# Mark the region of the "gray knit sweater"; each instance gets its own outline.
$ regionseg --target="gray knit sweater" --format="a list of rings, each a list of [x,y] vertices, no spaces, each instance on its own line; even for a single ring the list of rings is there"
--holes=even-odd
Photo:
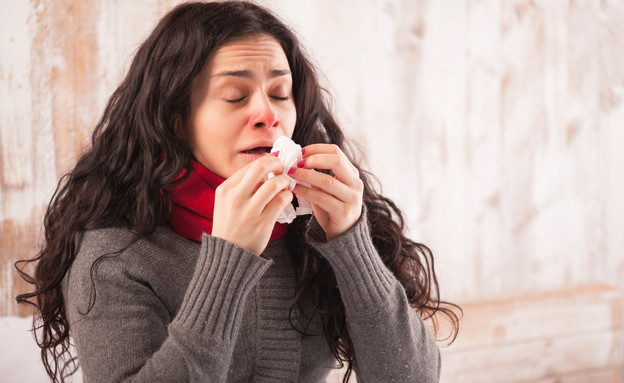
[[[308,331],[314,335],[304,336],[292,328],[289,321],[289,309],[294,293],[294,273],[284,239],[269,243],[261,258],[229,242],[207,235],[203,236],[201,244],[190,241],[163,227],[146,239],[139,240],[119,254],[106,257],[93,269],[93,284],[90,270],[97,257],[123,249],[133,236],[126,228],[110,228],[86,232],[79,243],[78,254],[64,282],[64,297],[70,328],[86,382],[323,382],[336,363],[326,343],[318,319]],[[401,285],[382,262],[372,243],[366,221],[362,219],[348,232],[328,243],[324,243],[324,232],[312,218],[305,238],[330,262],[336,275],[340,292],[346,309],[349,332],[353,341],[356,355],[354,366],[358,382],[435,382],[439,381],[440,357],[436,343],[421,319],[409,306]]]

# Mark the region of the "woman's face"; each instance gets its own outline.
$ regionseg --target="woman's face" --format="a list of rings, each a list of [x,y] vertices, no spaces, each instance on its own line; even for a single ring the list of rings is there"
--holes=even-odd
[[[262,35],[229,42],[221,46],[209,60],[206,66],[193,81],[190,100],[191,105],[187,128],[189,145],[196,160],[221,177],[228,178],[247,164],[267,153],[277,138],[282,135],[292,137],[296,121],[296,111],[292,93],[292,78],[288,62],[281,45],[272,37]]]

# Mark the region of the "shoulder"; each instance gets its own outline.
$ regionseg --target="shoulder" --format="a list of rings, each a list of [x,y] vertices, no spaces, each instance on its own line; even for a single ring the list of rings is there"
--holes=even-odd
[[[76,242],[76,254],[69,272],[68,279],[78,284],[91,283],[92,278],[106,280],[112,278],[117,279],[121,277],[137,280],[150,279],[166,272],[172,267],[183,267],[186,263],[192,271],[199,245],[180,236],[166,228],[160,227],[148,236],[138,237],[128,227],[111,227],[86,231],[82,233]]]
[[[77,259],[91,258],[93,256],[102,255],[106,253],[114,253],[119,251],[133,239],[133,233],[128,228],[122,227],[111,227],[91,230],[80,233],[76,242],[76,247]]]
[[[192,275],[200,245],[181,237],[169,229],[161,227],[148,236],[138,237],[129,229],[124,226],[84,231],[76,241],[76,255],[65,278],[63,287],[66,302],[69,306],[86,307],[92,299],[93,289],[97,290],[98,304],[103,305],[117,301],[130,294],[155,294],[164,300],[178,284],[171,286],[170,281],[175,280],[181,284]]]
[[[76,242],[76,256],[75,263],[90,263],[103,256],[125,255],[126,261],[138,257],[142,257],[149,254],[153,258],[163,254],[172,255],[182,252],[183,253],[198,248],[199,244],[190,241],[178,235],[169,229],[164,227],[159,227],[151,234],[147,236],[138,236],[127,227],[111,227],[85,231],[79,237]]]

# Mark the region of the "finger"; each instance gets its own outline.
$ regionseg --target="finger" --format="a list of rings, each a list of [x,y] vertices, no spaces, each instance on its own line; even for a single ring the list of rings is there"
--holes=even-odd
[[[335,177],[312,169],[301,168],[290,174],[292,178],[299,182],[303,182],[310,185],[331,195],[337,199],[344,202],[349,202],[357,198],[356,190],[354,190]]]
[[[292,192],[301,197],[316,205],[331,215],[342,215],[344,209],[347,205],[333,196],[320,190],[316,190],[299,184],[298,183]]]
[[[246,190],[246,193],[249,197],[256,192],[260,184],[266,180],[269,173],[281,174],[283,169],[281,161],[274,156],[268,154],[250,163],[230,177],[232,185],[238,185]]]
[[[266,218],[266,219],[272,223],[274,223],[279,215],[284,209],[288,204],[292,202],[294,195],[289,189],[281,191],[275,195],[271,201],[266,205],[262,213]]]
[[[344,153],[337,145],[329,144],[314,144],[306,147],[303,158],[303,168],[310,169],[324,169],[331,170],[337,178],[346,184],[352,187],[358,185],[359,175],[359,171],[350,161]]]
[[[289,191],[290,182],[287,177],[283,175],[279,175],[264,182],[252,196],[250,200],[251,206],[249,207],[261,214],[277,195],[285,190]]]

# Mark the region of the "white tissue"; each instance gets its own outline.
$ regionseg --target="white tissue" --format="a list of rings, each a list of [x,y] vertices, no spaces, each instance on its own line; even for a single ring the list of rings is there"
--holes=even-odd
[[[301,146],[297,144],[286,136],[280,136],[275,142],[271,151],[271,153],[279,151],[278,157],[277,158],[281,160],[283,167],[283,174],[290,180],[290,191],[295,187],[297,183],[295,180],[288,176],[288,170],[292,167],[296,167],[299,162],[303,159]],[[296,210],[292,204],[288,204],[278,217],[277,222],[282,223],[290,223],[299,215],[313,214],[310,202],[296,195],[298,206]],[[271,172],[268,177],[270,178],[274,176]],[[303,183],[302,183],[303,186],[311,186]]]

